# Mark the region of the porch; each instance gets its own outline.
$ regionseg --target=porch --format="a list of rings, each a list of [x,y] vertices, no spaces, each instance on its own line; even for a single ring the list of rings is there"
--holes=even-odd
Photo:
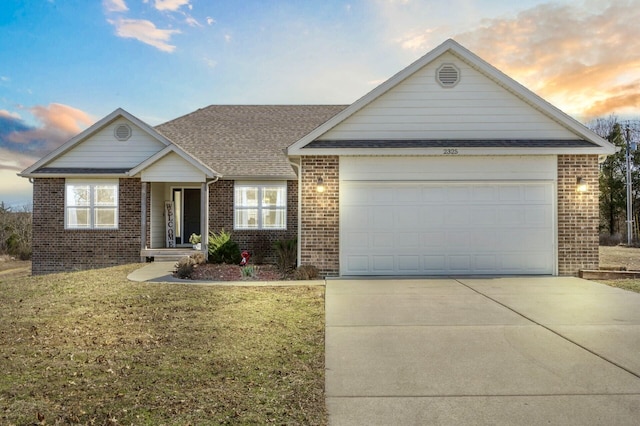
[[[147,260],[151,258],[158,261],[162,260],[173,261],[200,251],[206,254],[206,236],[201,244],[201,250],[194,250],[193,245],[189,240],[192,234],[207,235],[208,223],[208,187],[207,183],[175,182],[142,182],[142,191],[141,202],[144,210],[141,219],[142,236],[140,254],[141,260]]]

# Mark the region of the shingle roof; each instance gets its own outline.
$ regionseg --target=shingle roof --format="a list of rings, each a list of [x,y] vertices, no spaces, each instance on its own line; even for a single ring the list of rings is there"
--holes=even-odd
[[[269,176],[294,179],[295,175],[284,150],[289,146],[339,112],[348,106],[345,105],[212,105],[155,127],[155,129],[214,170],[222,174],[223,178],[259,178]]]

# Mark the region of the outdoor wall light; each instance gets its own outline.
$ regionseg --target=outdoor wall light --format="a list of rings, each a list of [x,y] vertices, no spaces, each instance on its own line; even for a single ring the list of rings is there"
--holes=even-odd
[[[320,176],[317,180],[317,182],[316,191],[319,193],[323,193],[325,190],[325,186],[321,177]]]
[[[576,180],[576,191],[580,193],[584,193],[587,192],[588,188],[586,181],[581,177],[577,177]]]

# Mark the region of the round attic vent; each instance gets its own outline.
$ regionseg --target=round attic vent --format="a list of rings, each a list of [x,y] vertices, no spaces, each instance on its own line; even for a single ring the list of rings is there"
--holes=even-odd
[[[447,88],[454,87],[459,82],[460,78],[460,74],[459,70],[455,65],[451,64],[442,64],[438,69],[436,74],[436,78],[439,84],[443,87]]]
[[[132,130],[130,126],[126,124],[121,124],[116,126],[114,130],[114,134],[117,140],[121,141],[125,141],[129,139],[132,135]]]

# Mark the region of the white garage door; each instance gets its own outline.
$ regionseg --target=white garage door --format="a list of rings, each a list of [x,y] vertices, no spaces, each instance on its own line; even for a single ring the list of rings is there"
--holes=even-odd
[[[448,275],[553,274],[555,263],[553,221],[554,201],[553,182],[504,181],[482,182],[407,182],[342,181],[340,189],[341,257],[341,275]]]

